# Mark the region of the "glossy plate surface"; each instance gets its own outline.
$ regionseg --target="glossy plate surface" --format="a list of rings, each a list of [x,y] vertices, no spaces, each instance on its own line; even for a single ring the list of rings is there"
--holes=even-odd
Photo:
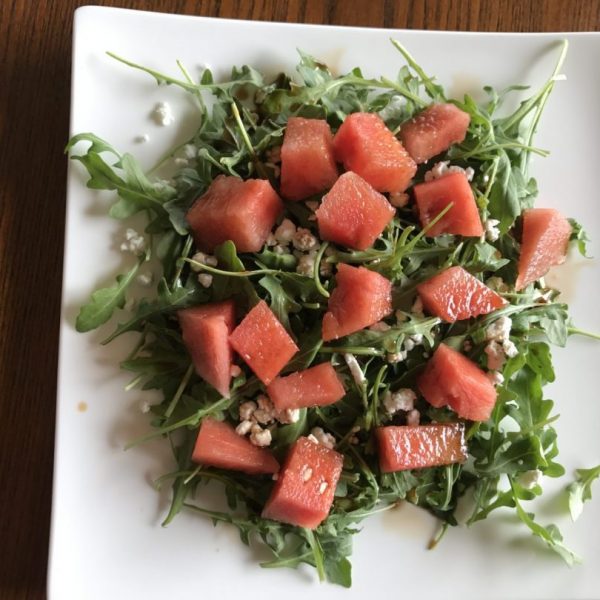
[[[425,550],[437,524],[426,514],[407,505],[367,520],[353,547],[354,585],[350,591],[317,583],[312,570],[262,570],[257,564],[260,552],[241,545],[236,530],[184,513],[165,529],[159,527],[169,499],[169,486],[159,494],[152,489],[151,480],[173,468],[167,445],[160,441],[123,452],[124,443],[150,430],[147,417],[139,412],[140,401],[156,399],[139,391],[123,392],[128,376],[117,369],[134,338],[122,339],[106,348],[98,345],[112,325],[87,335],[76,334],[73,325],[79,306],[99,284],[105,285],[129,263],[117,250],[125,227],[105,216],[110,195],[85,189],[83,171],[73,162],[69,174],[59,380],[55,480],[49,584],[50,600],[162,599],[190,597],[263,599],[284,590],[287,599],[325,598],[332,600],[379,595],[428,598],[586,598],[598,595],[600,580],[596,557],[600,556],[600,498],[588,505],[577,524],[570,524],[561,492],[570,478],[550,483],[541,505],[543,523],[559,522],[569,545],[586,559],[584,565],[570,570],[511,517],[503,514],[470,528],[453,528],[435,551]],[[294,69],[297,47],[315,55],[341,73],[359,64],[368,76],[395,75],[403,61],[387,40],[391,35],[402,41],[429,73],[436,74],[454,97],[490,84],[500,89],[516,82],[538,86],[553,69],[559,35],[410,32],[217,20],[91,7],[77,10],[75,23],[71,133],[93,131],[120,150],[133,152],[147,168],[169,147],[186,139],[198,123],[190,97],[174,88],[157,87],[151,77],[124,67],[105,55],[107,50],[165,72],[177,73],[175,60],[180,58],[194,75],[202,64],[210,64],[217,78],[226,76],[232,65],[249,64],[269,72]],[[591,254],[600,254],[600,207],[596,189],[600,83],[597,74],[600,39],[596,34],[568,34],[570,49],[564,69],[568,79],[557,84],[542,121],[537,144],[552,151],[549,159],[535,159],[533,169],[541,189],[539,205],[556,206],[585,224],[593,239]],[[561,458],[568,470],[600,464],[600,404],[596,395],[600,347],[587,339],[572,339],[568,350],[555,350],[558,381],[547,390],[562,415],[558,424]],[[578,326],[599,332],[600,265],[595,260],[573,259],[549,278],[560,283]],[[176,121],[169,127],[159,127],[149,118],[156,103],[167,100],[172,106]],[[135,137],[148,133],[149,143],[135,143]]]

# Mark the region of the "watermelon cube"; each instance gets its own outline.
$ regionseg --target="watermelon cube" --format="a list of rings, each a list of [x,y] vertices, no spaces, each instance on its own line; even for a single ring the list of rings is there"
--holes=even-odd
[[[505,305],[504,299],[460,266],[455,266],[445,270],[416,287],[424,307],[428,312],[450,323],[489,313]]]
[[[290,449],[271,494],[262,512],[262,517],[311,529],[315,528],[328,516],[334,497],[335,490],[342,470],[343,458],[339,453],[301,436]]]
[[[470,115],[452,104],[444,103],[442,104],[433,104],[408,121],[402,124],[399,136],[404,146],[415,162],[419,164],[426,162],[431,158],[447,150],[452,144],[462,142],[465,138],[470,121]]]
[[[324,191],[330,188],[337,179],[338,171],[333,152],[333,136],[327,121],[319,119],[307,119],[299,117],[289,117],[281,150],[281,192],[284,197],[290,200],[301,200],[307,197]]]
[[[392,426],[378,427],[375,431],[378,447],[379,462],[381,471],[385,473],[444,465],[465,461],[467,457],[467,451],[464,436],[464,423],[445,423],[411,426]]]
[[[375,241],[395,215],[395,210],[387,199],[356,173],[349,171],[339,177],[328,194],[324,196],[321,204],[316,213],[320,235],[322,239],[334,242],[354,249],[363,250],[372,246]]]
[[[345,395],[345,390],[340,379],[331,363],[326,362],[302,371],[296,372],[284,377],[276,377],[267,388],[267,392],[275,407],[279,410],[328,405],[337,402]]]
[[[269,450],[255,446],[246,438],[237,434],[233,426],[228,423],[220,421],[210,417],[205,417],[201,424],[192,455],[192,459],[195,463],[230,470],[239,471],[250,474],[272,474],[279,471],[279,463]]]
[[[448,406],[457,413],[459,417],[475,421],[485,421],[490,418],[497,397],[495,388],[486,375],[476,364],[457,351],[444,344],[440,344],[427,364],[425,369],[418,379],[418,386],[425,399],[434,407]]]
[[[233,357],[232,349],[229,343],[229,336],[233,329],[235,322],[235,306],[233,300],[227,300],[222,302],[207,304],[178,311],[177,315],[182,331],[183,340],[190,354],[197,374],[210,384],[224,397],[229,397],[229,390]]]
[[[322,337],[324,341],[334,340],[358,331],[375,323],[392,313],[392,283],[380,274],[362,267],[353,267],[340,262],[336,276],[336,286],[331,295],[328,302],[328,310],[324,316],[322,326]]]
[[[261,300],[257,305],[253,307],[229,337],[230,343],[234,349],[265,385],[269,384],[299,349],[293,340],[265,302]]]
[[[521,248],[518,267],[518,275],[516,283],[516,291],[520,290],[546,274],[550,267],[564,262],[568,248],[568,244],[571,233],[571,227],[567,219],[560,214],[557,210],[548,208],[532,208],[523,212],[523,226]]]
[[[401,192],[407,188],[416,172],[416,165],[401,143],[387,127],[379,115],[372,113],[359,113],[348,115],[334,137],[334,151],[338,162],[342,162],[346,170],[355,172],[368,182],[379,192]]]
[[[445,233],[470,237],[481,237],[484,232],[473,192],[466,177],[463,173],[457,172],[414,186],[414,193],[422,226],[426,227],[448,204],[453,203],[452,207],[427,233],[431,238]]]
[[[199,197],[187,213],[186,217],[198,248],[205,252],[211,252],[220,244],[228,240],[232,241],[239,252],[256,252],[260,251],[283,208],[281,200],[267,180],[251,179],[244,181],[236,177],[220,175],[216,178],[205,193]]]

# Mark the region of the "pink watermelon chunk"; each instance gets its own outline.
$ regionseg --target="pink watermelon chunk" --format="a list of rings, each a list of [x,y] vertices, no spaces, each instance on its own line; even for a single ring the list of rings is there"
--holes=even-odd
[[[518,277],[516,283],[516,291],[520,290],[546,274],[550,267],[563,263],[566,257],[569,239],[571,234],[571,226],[567,219],[560,214],[557,210],[548,208],[535,208],[524,211],[523,216],[523,228],[520,257],[518,267]]]
[[[324,191],[330,188],[337,179],[338,173],[333,151],[333,136],[327,121],[318,119],[307,119],[299,117],[292,117],[288,120],[281,152],[281,192],[284,197],[290,200],[301,200],[307,197]]]
[[[406,149],[416,163],[420,164],[448,149],[452,144],[462,142],[465,138],[470,121],[470,115],[451,104],[433,104],[408,121],[402,124],[400,132],[400,138]]]
[[[457,351],[444,344],[440,344],[427,364],[425,370],[418,379],[418,386],[425,399],[434,407],[448,406],[457,413],[459,417],[474,421],[484,421],[490,418],[497,397],[495,388],[486,375],[476,364]]]
[[[451,464],[465,461],[467,457],[467,451],[464,436],[464,423],[446,423],[411,426],[394,426],[378,427],[375,431],[378,447],[380,470],[385,473]]]
[[[401,143],[387,127],[379,115],[372,113],[354,113],[347,116],[334,138],[334,149],[337,161],[343,163],[346,170],[355,172],[368,182],[379,192],[401,192],[407,188],[416,172],[416,165]]]
[[[279,470],[279,464],[273,455],[266,449],[255,446],[246,438],[237,434],[234,428],[229,424],[206,416],[201,425],[192,455],[192,460],[196,463],[219,468],[244,472],[250,474],[273,474]]]
[[[299,349],[293,340],[265,302],[261,300],[257,305],[253,307],[229,337],[230,342],[235,350],[265,385],[269,384]]]
[[[340,379],[331,363],[326,362],[302,371],[296,372],[284,377],[276,377],[267,388],[267,392],[275,407],[279,410],[328,405],[337,402],[345,395],[345,390]]]
[[[208,189],[194,204],[187,213],[186,217],[192,231],[197,247],[204,252],[212,252],[216,246],[228,240],[232,240],[239,252],[256,252],[260,251],[283,208],[282,202],[267,180],[251,179],[244,181],[236,177],[220,175],[214,180]]]
[[[235,324],[235,306],[233,300],[227,300],[222,302],[203,305],[178,311],[178,317],[182,332],[183,340],[191,356],[197,374],[210,384],[224,397],[229,397],[229,392],[233,354],[229,342],[229,336]]]
[[[330,341],[350,334],[376,323],[392,312],[392,285],[390,281],[381,275],[362,267],[353,267],[340,262],[336,276],[336,286],[331,295],[328,302],[328,312],[324,315],[322,327],[322,336],[324,341]]]
[[[480,237],[484,232],[481,220],[472,190],[464,174],[457,172],[423,183],[414,186],[414,193],[422,226],[426,227],[448,204],[453,203],[452,208],[427,232],[427,236],[434,237],[445,233],[470,237]]]
[[[429,312],[447,322],[453,322],[489,313],[505,305],[505,300],[500,296],[460,266],[455,266],[445,270],[416,287],[425,309]]]
[[[358,175],[350,171],[340,176],[330,191],[324,197],[316,213],[321,238],[330,241],[355,249],[363,250],[371,246],[394,216],[395,210],[384,196],[378,192],[368,183]]]
[[[335,490],[342,470],[343,458],[341,454],[311,441],[305,437],[300,437],[290,450],[274,487],[262,513],[262,517],[312,529],[316,528],[328,516],[334,497]]]

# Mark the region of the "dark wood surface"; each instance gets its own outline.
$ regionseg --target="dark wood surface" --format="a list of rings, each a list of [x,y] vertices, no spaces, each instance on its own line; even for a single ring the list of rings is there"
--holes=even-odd
[[[62,152],[68,133],[72,17],[75,7],[91,3],[77,0],[0,0],[0,505],[0,600],[44,598],[52,479],[57,355],[62,265],[66,161]],[[115,0],[95,4],[219,17],[378,27],[497,31],[562,31],[599,30],[600,26],[600,0],[205,0]]]

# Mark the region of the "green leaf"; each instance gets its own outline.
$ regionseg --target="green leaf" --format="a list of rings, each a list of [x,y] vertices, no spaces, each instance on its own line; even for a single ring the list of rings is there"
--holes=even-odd
[[[576,480],[567,487],[568,494],[569,510],[573,521],[577,521],[583,510],[583,506],[584,502],[591,500],[592,496],[591,491],[591,486],[594,481],[600,477],[600,465],[589,469],[576,469]]]
[[[278,319],[289,332],[291,332],[291,327],[289,317],[290,312],[298,313],[302,307],[284,289],[280,281],[273,275],[266,275],[258,281],[258,284],[268,292],[270,297],[270,308]]]

